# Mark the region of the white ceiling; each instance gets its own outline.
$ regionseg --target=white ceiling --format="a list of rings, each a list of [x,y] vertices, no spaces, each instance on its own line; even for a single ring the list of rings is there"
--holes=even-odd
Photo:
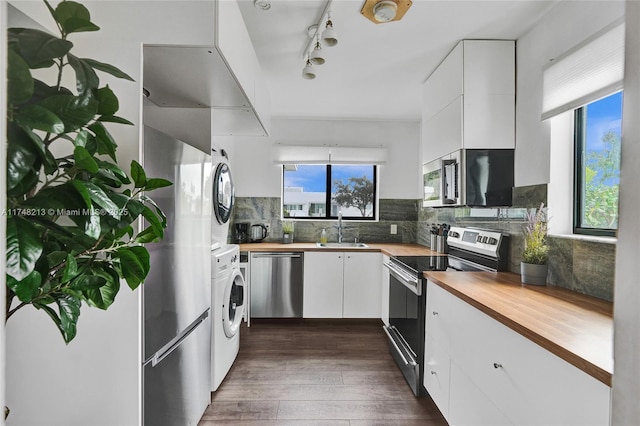
[[[421,103],[420,85],[460,39],[517,39],[532,27],[558,0],[533,0],[497,1],[415,0],[403,19],[399,21],[376,25],[359,14],[364,0],[335,0],[332,7],[332,19],[340,41],[336,47],[323,47],[328,61],[318,68],[318,77],[313,80],[304,80],[301,75],[304,64],[303,51],[308,41],[307,28],[317,22],[326,4],[324,0],[271,0],[273,6],[267,11],[261,11],[253,7],[253,0],[239,0],[240,7],[269,87],[273,117],[288,117],[408,120],[419,120]]]

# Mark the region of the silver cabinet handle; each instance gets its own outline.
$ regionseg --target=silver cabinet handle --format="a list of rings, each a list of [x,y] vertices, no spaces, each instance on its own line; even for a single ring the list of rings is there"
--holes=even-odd
[[[431,375],[436,375],[437,374],[436,371],[432,370],[430,371]]]
[[[432,315],[436,316],[440,314],[436,311],[434,311],[433,310]]]
[[[503,364],[498,363],[493,363],[494,368],[496,369],[504,367],[501,365]]]

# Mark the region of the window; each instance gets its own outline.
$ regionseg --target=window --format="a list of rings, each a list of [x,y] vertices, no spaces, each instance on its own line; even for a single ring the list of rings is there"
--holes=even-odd
[[[375,220],[376,216],[377,193],[376,188],[376,165],[298,165],[294,167],[283,167],[283,217],[290,217],[312,219],[337,219],[339,211],[342,211],[343,219],[362,220]]]
[[[620,149],[622,106],[622,92],[619,92],[575,110],[575,151],[574,204],[574,233],[595,235],[614,236],[618,225],[618,207],[620,164]]]

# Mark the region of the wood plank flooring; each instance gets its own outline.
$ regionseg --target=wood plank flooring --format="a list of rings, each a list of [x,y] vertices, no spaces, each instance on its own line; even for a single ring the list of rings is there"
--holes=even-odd
[[[415,398],[390,355],[381,322],[377,320],[252,320],[251,328],[241,328],[241,345],[238,358],[219,389],[212,396],[213,401],[204,414],[198,426],[238,425],[273,426],[321,426],[325,425],[366,426],[396,426],[447,426],[446,422],[429,397]]]

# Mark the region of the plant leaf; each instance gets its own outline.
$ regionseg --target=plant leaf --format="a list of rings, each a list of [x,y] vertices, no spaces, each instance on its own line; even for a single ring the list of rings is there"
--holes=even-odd
[[[16,122],[21,125],[33,129],[41,130],[48,133],[60,134],[64,132],[64,123],[51,111],[38,105],[26,105],[17,112],[14,117]]]
[[[18,281],[21,281],[34,271],[35,265],[43,250],[43,246],[37,229],[28,221],[20,217],[8,216],[6,223],[7,244],[6,251],[7,255],[6,266],[6,273]]]
[[[149,191],[160,188],[167,187],[173,185],[173,182],[170,181],[165,179],[157,178],[152,178],[148,179],[144,187],[145,191]]]
[[[131,176],[134,182],[134,188],[143,188],[146,184],[147,180],[145,171],[140,164],[136,161],[132,159],[131,166]]]
[[[83,60],[95,69],[112,75],[119,78],[126,79],[131,81],[135,81],[133,78],[116,67],[112,65],[104,63],[91,59],[87,58],[83,58]]]
[[[93,206],[91,208],[91,213],[85,225],[85,234],[97,240],[100,236],[102,229],[100,221],[100,216]]]
[[[97,99],[99,103],[98,114],[103,115],[112,116],[118,111],[119,107],[119,102],[117,97],[108,85],[104,87],[97,90]]]
[[[83,93],[89,90],[96,89],[99,85],[99,79],[93,68],[84,61],[71,54],[67,55],[69,63],[76,73],[76,87],[79,93]]]
[[[120,288],[120,278],[115,270],[105,265],[98,268],[92,268],[92,273],[96,276],[102,277],[106,281],[105,284],[96,289],[89,289],[84,291],[85,297],[90,305],[103,309],[107,309],[113,302]]]
[[[88,151],[84,147],[80,146],[76,146],[74,149],[74,155],[75,163],[76,167],[89,172],[93,174],[97,173],[99,169],[98,165],[94,159]]]
[[[85,274],[78,277],[73,283],[73,289],[86,290],[97,289],[106,284],[107,280],[102,277],[94,275],[89,275]]]
[[[19,54],[10,49],[8,50],[7,79],[7,102],[10,104],[21,104],[28,101],[32,96],[34,92],[34,80],[30,72],[28,64],[22,58]]]
[[[76,146],[84,147],[86,148],[89,135],[89,134],[84,128],[77,133],[76,137],[73,142],[75,147]]]
[[[28,303],[37,295],[37,291],[41,283],[41,274],[36,269],[19,282],[12,277],[7,274],[7,285],[15,294],[21,302]]]
[[[121,117],[110,115],[103,115],[105,116],[100,116],[97,120],[101,122],[110,122],[129,125],[133,125],[135,124],[128,120]]]
[[[77,330],[77,323],[80,312],[81,302],[79,298],[68,294],[65,294],[60,296],[56,297],[56,302],[59,308],[60,320],[59,328],[66,343],[68,343],[75,337]]]
[[[109,197],[100,187],[90,182],[82,182],[87,190],[92,201],[104,209],[105,209],[107,214],[115,219],[120,220],[120,209]]]
[[[85,185],[85,182],[75,179],[70,181],[71,184],[82,198],[87,208],[92,206],[91,200],[91,197],[88,190]]]
[[[56,95],[43,99],[40,105],[48,109],[58,116],[63,122],[67,133],[78,129],[84,126],[93,119],[97,112],[98,104],[96,100],[89,96]]]
[[[94,133],[96,140],[97,146],[97,150],[98,154],[105,155],[109,155],[109,157],[113,159],[114,162],[117,162],[115,153],[117,146],[113,138],[102,123],[96,122],[87,127]]]
[[[145,269],[137,255],[129,248],[123,247],[116,250],[115,256],[118,258],[123,278],[124,278],[129,286],[132,290],[136,289],[142,282],[146,276]]]
[[[164,237],[164,227],[160,220],[152,210],[145,206],[142,212],[143,217],[145,218],[156,234],[160,239]]]
[[[7,189],[14,189],[27,175],[35,169],[34,164],[36,162],[37,156],[32,145],[28,139],[28,137],[22,129],[11,124],[8,129],[7,164]]]
[[[141,246],[134,246],[129,249],[136,255],[140,262],[143,267],[144,272],[143,281],[147,275],[150,269],[150,256],[148,251],[145,247]]]
[[[109,171],[120,180],[123,184],[127,184],[131,183],[131,182],[127,174],[116,164],[111,163],[107,161],[104,161],[97,159],[98,164],[101,169],[104,169]]]
[[[32,69],[50,67],[53,63],[53,59],[61,58],[67,54],[74,45],[69,41],[61,39],[40,30],[24,28],[14,28],[10,30],[12,34],[17,40],[18,52]]]
[[[160,237],[156,233],[153,227],[149,226],[135,236],[134,242],[144,244],[152,242],[156,242],[160,241]]]
[[[58,164],[55,158],[48,148],[45,145],[41,138],[28,127],[20,126],[20,130],[25,134],[21,137],[27,136],[26,137],[31,143],[33,147],[35,147],[39,154],[40,160],[45,166],[45,173],[51,174],[58,169]]]
[[[76,260],[69,252],[66,257],[66,262],[62,278],[62,282],[64,283],[68,282],[78,274],[78,268]]]
[[[87,8],[81,4],[73,1],[63,1],[56,7],[54,16],[56,20],[62,28],[65,34],[76,32],[89,31],[96,31],[100,29],[90,22],[90,14]]]

